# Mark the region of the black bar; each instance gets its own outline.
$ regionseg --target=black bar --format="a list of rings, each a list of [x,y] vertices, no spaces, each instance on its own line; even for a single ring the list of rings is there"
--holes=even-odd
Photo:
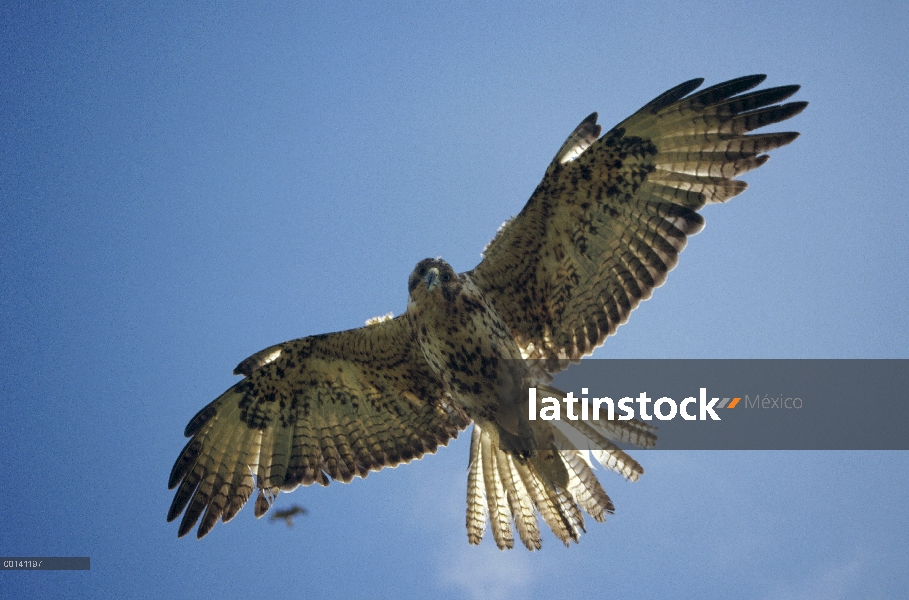
[[[656,450],[909,450],[909,359],[695,360],[626,360],[586,359],[557,375],[551,386],[576,398],[587,397],[592,419],[593,400],[608,397],[615,402],[617,419],[619,401],[629,397],[636,418],[641,418],[638,398],[645,393],[646,422],[657,429]],[[568,420],[582,407],[570,399],[555,398],[561,406],[560,425],[567,425],[569,441],[579,449],[594,448],[587,439],[577,437]],[[672,414],[673,406],[679,409],[676,417],[666,420],[653,415],[656,401],[665,399],[660,408],[664,417]],[[702,412],[701,388],[708,402],[717,397],[711,414]],[[681,418],[681,404],[688,399],[686,414],[698,417],[688,420]],[[536,404],[539,411],[544,405],[544,396],[554,397],[553,393],[540,393]],[[529,400],[525,396],[521,413],[529,418]]]
[[[90,570],[90,557],[0,557],[0,567],[3,570]]]

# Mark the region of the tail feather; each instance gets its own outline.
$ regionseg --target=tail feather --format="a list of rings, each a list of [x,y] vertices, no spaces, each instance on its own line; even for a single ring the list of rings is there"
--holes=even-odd
[[[528,462],[516,463],[518,472],[522,479],[533,503],[544,521],[552,531],[567,547],[571,540],[577,541],[577,536],[573,532],[569,519],[561,510],[561,505],[553,495],[553,488],[547,489],[544,483],[535,473]]]
[[[477,545],[481,542],[485,530],[488,514],[487,507],[481,484],[484,480],[482,462],[481,434],[480,427],[475,425],[471,438],[470,461],[468,478],[467,501],[467,526],[468,540],[470,544]]]
[[[467,501],[467,523],[468,539],[471,544],[480,544],[488,518],[497,547],[508,550],[514,546],[513,522],[522,543],[530,550],[540,549],[542,545],[536,512],[566,546],[579,541],[580,534],[585,531],[583,511],[600,522],[614,512],[614,505],[596,477],[586,451],[575,448],[565,435],[555,427],[551,427],[551,448],[538,451],[526,459],[502,447],[495,424],[475,424],[471,440]],[[588,427],[582,431],[596,444],[607,449],[594,451],[594,455],[601,464],[635,481],[643,471],[640,465],[606,439],[601,428]],[[630,426],[629,430],[646,438],[653,435],[644,424]]]
[[[498,445],[486,431],[481,431],[481,462],[491,529],[497,545],[500,549],[513,548],[514,540],[510,523],[511,519],[511,511],[506,498],[504,483],[496,466]]]
[[[569,423],[596,448],[592,451],[596,459],[605,467],[621,475],[631,481],[637,481],[644,471],[643,467],[625,452],[610,441],[598,431],[582,421]],[[561,435],[557,437],[563,457],[572,450],[577,450],[577,446],[565,437],[560,430]]]
[[[515,458],[499,449],[498,453],[497,462],[500,477],[503,482],[508,500],[509,507],[514,517],[515,525],[522,543],[531,551],[541,548],[541,539],[534,508],[524,483],[514,467]]]
[[[562,456],[569,467],[570,478],[568,491],[572,494],[582,508],[598,522],[605,522],[606,515],[614,513],[614,506],[608,495],[602,487],[592,470],[589,463],[585,460],[583,451],[575,451],[573,452],[562,452]]]

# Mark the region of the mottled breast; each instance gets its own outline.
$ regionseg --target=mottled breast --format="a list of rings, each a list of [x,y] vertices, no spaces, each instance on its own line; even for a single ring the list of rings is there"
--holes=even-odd
[[[438,259],[425,259],[417,265],[409,280],[410,296],[407,313],[413,324],[419,344],[428,363],[446,384],[454,399],[464,406],[470,416],[481,421],[495,421],[502,399],[515,395],[527,376],[527,369],[509,329],[490,303],[466,274],[457,275],[445,261]]]

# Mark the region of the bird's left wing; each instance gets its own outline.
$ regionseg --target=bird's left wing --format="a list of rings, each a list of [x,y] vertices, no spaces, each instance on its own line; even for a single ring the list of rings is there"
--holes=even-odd
[[[234,372],[247,376],[198,413],[187,426],[184,435],[192,438],[178,457],[169,479],[170,489],[179,486],[168,514],[170,522],[186,509],[178,532],[181,537],[190,531],[201,516],[197,537],[204,537],[220,519],[225,523],[234,517],[255,489],[259,489],[255,510],[257,518],[266,512],[277,493],[316,482],[327,486],[331,479],[348,482],[355,476],[365,477],[369,471],[410,461],[443,446],[471,421],[460,408],[453,404],[413,341],[412,327],[406,317],[397,317],[357,329],[297,339],[265,349],[242,362]]]
[[[806,102],[779,103],[798,91],[798,86],[784,86],[745,93],[765,79],[761,74],[728,81],[692,94],[703,80],[690,80],[662,94],[600,138],[595,112],[582,122],[562,146],[530,200],[518,216],[504,225],[485,251],[483,260],[469,275],[509,325],[526,358],[542,363],[551,374],[594,350],[627,319],[631,311],[663,283],[690,235],[700,230],[704,219],[696,212],[706,204],[725,201],[746,189],[745,183],[734,178],[766,162],[766,152],[791,142],[799,134],[792,132],[748,134],[755,129],[790,118],[805,108]]]

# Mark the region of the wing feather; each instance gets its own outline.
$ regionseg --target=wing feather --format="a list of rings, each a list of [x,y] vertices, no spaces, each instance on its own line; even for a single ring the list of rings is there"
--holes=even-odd
[[[381,468],[407,462],[448,443],[470,419],[447,398],[442,382],[432,373],[415,343],[409,320],[399,317],[358,329],[294,340],[262,350],[238,365],[236,372],[247,376],[194,416],[184,432],[191,438],[175,462],[169,481],[169,488],[178,488],[167,517],[170,522],[183,513],[178,535],[185,535],[199,522],[197,537],[204,537],[219,520],[231,520],[257,489],[256,516],[264,515],[279,492],[314,483],[328,485],[331,480],[346,482]]]
[[[724,202],[743,191],[747,184],[734,178],[765,163],[766,152],[792,142],[799,134],[792,132],[748,134],[755,129],[788,119],[805,108],[805,101],[780,104],[800,88],[793,85],[750,91],[765,79],[765,75],[751,75],[718,84],[696,92],[703,79],[690,80],[662,94],[597,140],[591,140],[597,114],[585,119],[562,146],[530,200],[519,215],[504,225],[486,248],[482,262],[468,274],[509,325],[526,359],[540,362],[548,373],[556,372],[593,351],[626,320],[632,310],[666,280],[688,238],[702,229],[704,220],[697,212],[707,203]]]

